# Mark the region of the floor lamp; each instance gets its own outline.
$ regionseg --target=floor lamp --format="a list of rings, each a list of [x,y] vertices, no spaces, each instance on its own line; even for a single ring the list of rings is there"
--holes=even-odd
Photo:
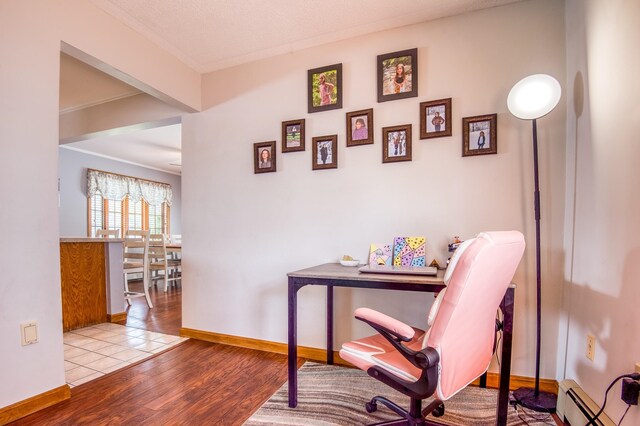
[[[540,412],[555,412],[556,404],[556,395],[546,392],[540,392],[539,383],[541,332],[541,277],[540,254],[540,197],[538,171],[537,120],[552,111],[558,103],[561,95],[561,87],[557,80],[547,74],[537,74],[526,77],[515,84],[508,95],[507,103],[509,111],[519,119],[532,120],[533,143],[534,179],[534,202],[536,229],[536,249],[537,329],[535,389],[525,388],[518,388],[513,394],[516,401],[525,407]]]

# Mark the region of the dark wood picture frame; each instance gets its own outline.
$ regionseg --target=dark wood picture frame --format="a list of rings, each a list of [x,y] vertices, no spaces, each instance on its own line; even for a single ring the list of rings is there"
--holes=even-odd
[[[451,114],[452,106],[452,98],[446,98],[432,101],[420,102],[420,139],[434,138],[448,136],[452,136],[452,118]]]
[[[497,147],[498,143],[497,132],[497,114],[484,115],[462,118],[463,135],[462,156],[470,156],[492,154],[497,154]]]
[[[305,119],[299,119],[282,122],[282,152],[285,153],[290,152],[305,151]],[[297,133],[297,147],[295,144],[296,138],[294,137],[290,142],[290,136],[291,136]],[[293,128],[297,128],[297,132],[293,129]]]
[[[333,169],[337,168],[338,154],[337,135],[328,135],[326,136],[312,137],[312,170]],[[328,150],[323,153],[322,149]],[[327,163],[329,157],[331,161]],[[329,145],[325,144],[329,143]]]
[[[417,48],[405,50],[381,55],[377,55],[377,102],[382,102],[413,97],[418,97],[418,61]],[[396,69],[401,63],[403,66],[403,75],[404,77],[400,83],[395,77]],[[406,58],[409,58],[408,63]]]
[[[342,64],[341,63],[308,70],[308,113],[312,113],[342,108]],[[335,102],[331,101],[327,104],[323,104],[319,86],[320,84],[320,77],[324,75],[326,83],[334,87],[329,87],[333,94],[335,88]],[[330,100],[334,97],[330,95]]]
[[[269,141],[267,142],[253,143],[254,157],[254,174],[263,173],[276,172],[276,141]],[[261,156],[264,149],[269,153],[269,164],[261,164]]]
[[[346,140],[347,138],[346,147],[365,145],[374,143],[373,126],[373,108],[361,110],[346,113]],[[362,137],[361,131],[363,128],[367,131],[366,137]],[[358,128],[358,124],[362,123],[363,127]],[[354,134],[357,137],[354,140]]]
[[[412,160],[412,124],[406,124],[404,125],[392,126],[382,128],[382,135],[383,163],[410,161]]]

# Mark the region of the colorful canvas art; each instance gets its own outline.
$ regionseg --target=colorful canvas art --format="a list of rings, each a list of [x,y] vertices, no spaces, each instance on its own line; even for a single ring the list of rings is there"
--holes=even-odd
[[[426,237],[397,237],[394,239],[393,260],[393,266],[404,266],[408,267],[413,266],[426,266]]]
[[[382,244],[374,243],[370,245],[369,265],[387,265],[391,266],[392,262],[392,246],[388,244]]]

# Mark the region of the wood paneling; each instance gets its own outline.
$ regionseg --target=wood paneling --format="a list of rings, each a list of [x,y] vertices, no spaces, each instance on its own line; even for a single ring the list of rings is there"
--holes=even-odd
[[[105,243],[94,242],[90,243],[74,243],[62,242],[60,246],[61,284],[63,323],[63,330],[67,331],[107,321],[106,284],[105,259]]]
[[[0,425],[4,425],[8,423],[16,420],[56,404],[62,401],[69,399],[71,395],[69,385],[64,385],[11,405],[0,409]]]

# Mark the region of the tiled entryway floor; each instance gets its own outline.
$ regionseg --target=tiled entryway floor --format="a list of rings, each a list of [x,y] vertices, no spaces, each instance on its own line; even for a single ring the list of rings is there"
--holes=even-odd
[[[89,381],[149,357],[172,347],[188,339],[187,338],[148,331],[141,329],[109,323],[103,323],[97,325],[64,333],[64,353],[66,382],[72,387]]]

